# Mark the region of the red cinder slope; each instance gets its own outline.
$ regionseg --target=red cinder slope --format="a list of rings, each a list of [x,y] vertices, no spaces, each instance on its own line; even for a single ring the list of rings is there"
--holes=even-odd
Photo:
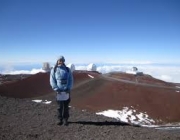
[[[72,105],[82,109],[90,110],[95,112],[100,111],[108,110],[109,109],[120,110],[124,107],[129,107],[133,106],[137,110],[140,112],[145,112],[149,115],[155,120],[161,120],[164,122],[180,122],[180,107],[179,109],[180,104],[179,100],[180,98],[180,94],[176,91],[178,90],[173,83],[170,84],[162,81],[151,78],[146,78],[144,77],[148,84],[147,85],[143,85],[136,83],[129,83],[107,78],[102,75],[84,84],[74,88],[72,92]],[[131,76],[127,74],[123,74],[124,79]],[[152,81],[156,81],[151,86]],[[156,82],[158,82],[157,86]]]
[[[34,75],[33,75],[18,81],[10,83],[7,83],[0,85],[0,95],[5,96],[17,98],[24,98],[35,97],[50,93],[52,90],[49,84],[49,73],[39,73]]]

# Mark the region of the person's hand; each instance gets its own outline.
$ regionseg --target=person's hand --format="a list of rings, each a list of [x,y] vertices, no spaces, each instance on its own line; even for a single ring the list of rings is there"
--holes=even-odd
[[[60,93],[63,91],[59,89],[57,90],[55,91],[60,94]]]
[[[70,93],[70,89],[67,89],[66,92],[69,93]]]
[[[67,87],[66,88],[65,86],[64,91],[68,93],[70,92],[70,89]]]

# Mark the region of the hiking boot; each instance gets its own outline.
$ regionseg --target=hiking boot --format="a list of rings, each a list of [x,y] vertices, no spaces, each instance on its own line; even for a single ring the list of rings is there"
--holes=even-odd
[[[63,121],[61,120],[56,124],[59,125],[63,125]]]
[[[67,119],[65,119],[64,122],[63,126],[64,124],[64,126],[68,126],[68,124],[69,124]]]

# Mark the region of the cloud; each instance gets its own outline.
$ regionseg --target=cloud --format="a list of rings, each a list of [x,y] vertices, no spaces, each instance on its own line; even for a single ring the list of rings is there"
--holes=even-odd
[[[114,64],[134,64],[132,65],[136,64],[145,65],[149,64],[153,64],[153,62],[149,61],[136,61],[132,60],[126,61],[121,61],[117,60],[119,61],[106,61],[106,63],[109,62],[107,63]]]
[[[9,70],[1,72],[4,74],[13,74],[11,75],[20,74],[35,74],[41,72],[46,72],[44,70],[40,69],[34,69],[30,70],[15,70],[9,71]]]
[[[126,65],[122,64],[114,65],[109,64],[107,65],[102,65],[97,67],[97,71],[101,72],[102,73],[108,73],[113,71],[117,72],[119,71],[124,72],[129,71],[131,70],[133,66],[135,66],[137,67],[139,72],[143,72],[144,74],[148,74],[154,77],[155,78],[160,79],[164,81],[178,83],[180,83],[180,66],[174,66],[168,65],[170,66],[162,65],[145,65],[137,64],[139,65],[125,64]]]
[[[87,70],[87,66],[83,65],[81,66],[75,66],[75,69],[78,70]]]
[[[148,74],[154,77],[155,78],[160,79],[164,81],[178,83],[180,83],[180,65],[166,65],[148,64],[97,64],[97,71],[98,71],[104,74],[105,73],[114,72],[112,71],[119,72],[125,72],[131,70],[133,66],[137,67],[139,72],[143,72],[144,74]],[[16,70],[11,66],[7,66],[0,72],[3,74],[35,74],[39,72],[44,72],[41,68],[37,69],[36,67],[29,69]],[[87,70],[87,68],[88,64],[81,64],[83,65],[78,64],[76,65],[75,63],[75,69],[78,70]]]
[[[165,81],[172,81],[173,78],[171,76],[167,75],[161,75],[156,77],[159,79],[161,79]]]
[[[139,70],[143,71],[143,72],[152,76],[158,79],[165,80],[163,81],[171,82],[180,83],[180,66],[157,66],[152,65],[148,66],[143,66],[139,67]]]

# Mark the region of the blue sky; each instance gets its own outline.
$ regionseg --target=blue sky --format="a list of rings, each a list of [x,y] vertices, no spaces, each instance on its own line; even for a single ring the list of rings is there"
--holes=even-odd
[[[180,1],[178,0],[0,0],[0,63],[41,62],[45,61],[54,62],[59,55],[64,55],[66,59],[66,62],[77,63],[102,62],[106,63],[133,62],[144,62],[167,63],[180,63],[180,54]]]

